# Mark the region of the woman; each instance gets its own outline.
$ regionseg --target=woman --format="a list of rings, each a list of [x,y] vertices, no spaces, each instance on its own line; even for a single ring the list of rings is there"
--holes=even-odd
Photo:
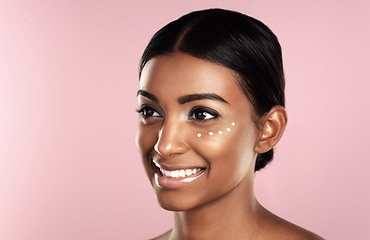
[[[155,239],[321,239],[320,237],[274,215],[262,207],[255,198],[253,187],[254,172],[264,167],[273,158],[273,148],[283,135],[287,122],[287,116],[284,106],[284,77],[282,63],[281,48],[275,35],[261,22],[240,13],[218,9],[211,9],[190,13],[165,26],[154,35],[144,52],[141,60],[140,75],[140,87],[138,93],[140,119],[137,134],[137,144],[143,163],[159,204],[165,209],[174,211],[174,228]]]

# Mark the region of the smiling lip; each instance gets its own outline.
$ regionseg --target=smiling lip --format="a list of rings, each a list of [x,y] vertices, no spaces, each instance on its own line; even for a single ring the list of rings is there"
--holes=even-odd
[[[174,189],[182,187],[194,181],[195,180],[204,173],[205,168],[197,167],[171,167],[171,168],[160,165],[157,163],[155,163],[156,172],[155,173],[155,177],[156,183],[160,186],[164,188]]]

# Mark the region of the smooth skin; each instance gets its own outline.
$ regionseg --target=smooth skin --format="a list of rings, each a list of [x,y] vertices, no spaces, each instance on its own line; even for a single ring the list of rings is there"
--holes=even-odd
[[[262,207],[255,198],[253,189],[254,167],[257,154],[265,152],[275,146],[283,134],[287,123],[286,110],[280,106],[273,107],[270,112],[261,117],[256,117],[253,108],[241,89],[237,84],[235,72],[222,66],[181,53],[153,57],[144,67],[141,75],[138,96],[140,117],[137,133],[137,145],[148,177],[152,185],[159,204],[165,209],[174,211],[174,228],[155,239],[293,239],[323,239],[314,234],[274,215]],[[196,180],[179,188],[173,189],[161,186],[154,175],[159,174],[153,162],[174,169],[182,169],[190,166],[202,168],[203,172]],[[212,132],[216,133],[222,129],[223,134],[215,134],[211,136],[207,133]],[[232,128],[230,132],[223,131],[228,128]],[[197,133],[202,133],[202,137],[197,137]],[[235,126],[229,127],[233,121]]]

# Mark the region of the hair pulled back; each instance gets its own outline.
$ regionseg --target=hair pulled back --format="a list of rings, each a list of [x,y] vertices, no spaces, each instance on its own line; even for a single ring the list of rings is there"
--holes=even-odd
[[[250,102],[254,108],[254,114],[258,117],[268,113],[273,106],[278,105],[285,106],[285,99],[284,92],[285,84],[282,60],[281,48],[277,38],[268,27],[261,22],[253,18],[238,12],[220,9],[208,9],[199,11],[192,12],[168,24],[161,29],[152,37],[141,58],[140,73],[147,62],[152,58],[158,55],[162,55],[177,52],[182,52],[201,59],[216,63],[233,70],[237,73],[236,80]],[[258,155],[256,160],[255,171],[259,170],[272,160],[273,156],[273,148],[269,151]]]

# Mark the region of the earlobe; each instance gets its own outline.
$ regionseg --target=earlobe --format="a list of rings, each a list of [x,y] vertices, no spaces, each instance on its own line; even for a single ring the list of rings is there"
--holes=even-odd
[[[259,126],[260,132],[256,141],[254,149],[255,153],[264,153],[268,151],[274,147],[278,143],[282,136],[285,130],[287,123],[287,114],[284,107],[278,105],[273,107],[272,107],[270,111],[259,120]]]

